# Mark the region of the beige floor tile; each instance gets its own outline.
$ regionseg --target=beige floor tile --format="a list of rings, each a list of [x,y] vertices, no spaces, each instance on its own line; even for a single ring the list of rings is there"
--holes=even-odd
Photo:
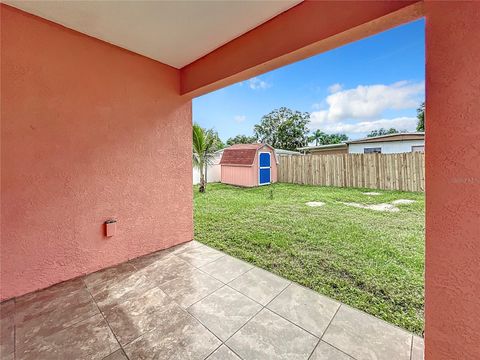
[[[216,260],[226,255],[225,254],[211,248],[204,246],[199,246],[184,252],[177,254],[178,257],[196,267],[200,267]]]
[[[229,283],[230,286],[238,291],[263,305],[267,304],[284,289],[291,283],[289,281],[275,275],[259,268],[254,268]]]
[[[111,309],[105,310],[105,315],[106,319],[117,338],[120,343],[124,345],[145,333],[154,329],[158,323],[164,322],[168,322],[172,311],[178,306],[164,292],[158,288],[153,288],[139,296],[125,301]]]
[[[409,360],[411,347],[411,334],[355,309],[342,305],[324,335],[323,340],[353,357],[359,360],[367,359],[384,360]]]
[[[151,359],[160,360],[182,360],[186,359],[197,360],[203,360],[222,343],[202,325],[189,314],[178,308],[178,311],[172,313],[169,321],[165,322],[159,323],[158,327],[125,346],[124,348],[129,358],[147,360]]]
[[[223,341],[227,340],[233,334],[259,311],[261,310],[262,306],[236,291],[228,287],[223,287],[187,309],[193,315],[209,329],[213,333]]]
[[[268,308],[306,330],[319,337],[321,337],[338,309],[340,307],[340,303],[319,294],[309,289],[307,289],[295,284],[292,284],[269,304]]]
[[[320,340],[320,342],[313,353],[309,360],[355,360],[339,350],[324,342]]]
[[[262,360],[266,359],[273,360],[302,360],[307,359],[314,349],[318,342],[317,338],[270,311],[265,309],[258,314],[232,337],[226,343],[231,349],[243,359],[254,360]]]
[[[163,283],[160,287],[166,294],[175,300],[178,304],[184,308],[186,308],[210,294],[224,285],[221,282],[204,273],[196,269],[164,284]]]
[[[254,267],[251,265],[242,261],[227,255],[201,267],[201,270],[221,281],[227,283],[233,280]]]
[[[206,359],[208,360],[241,360],[237,355],[226,346],[222,345],[213,353]]]
[[[100,360],[118,349],[119,346],[102,315],[98,314],[88,319],[74,325],[68,328],[45,337],[39,337],[33,342],[29,342],[27,346],[16,349],[16,360],[58,360],[71,359]]]

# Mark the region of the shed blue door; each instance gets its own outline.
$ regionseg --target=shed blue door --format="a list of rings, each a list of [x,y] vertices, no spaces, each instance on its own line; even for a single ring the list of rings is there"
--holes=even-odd
[[[271,178],[271,154],[267,152],[265,153],[260,153],[259,156],[259,185],[270,184]]]

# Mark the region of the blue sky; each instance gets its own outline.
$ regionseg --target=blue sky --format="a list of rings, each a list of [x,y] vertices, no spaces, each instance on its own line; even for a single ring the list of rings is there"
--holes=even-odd
[[[223,141],[238,134],[253,135],[253,126],[260,121],[261,117],[274,109],[284,106],[297,110],[311,113],[310,130],[320,129],[328,133],[345,132],[352,139],[363,137],[371,130],[382,127],[392,127],[414,131],[416,123],[416,108],[424,99],[425,56],[424,47],[424,20],[422,19],[281,68],[194,99],[193,104],[193,119],[202,126],[208,128],[215,128]]]

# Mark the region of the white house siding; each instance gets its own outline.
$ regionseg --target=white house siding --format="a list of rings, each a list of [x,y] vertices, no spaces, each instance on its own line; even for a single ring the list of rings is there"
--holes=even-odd
[[[375,148],[380,147],[382,150],[382,154],[397,153],[404,153],[412,151],[412,146],[424,146],[425,140],[406,140],[404,141],[378,142],[367,143],[353,144],[349,144],[348,149],[350,153],[363,154],[365,148]]]

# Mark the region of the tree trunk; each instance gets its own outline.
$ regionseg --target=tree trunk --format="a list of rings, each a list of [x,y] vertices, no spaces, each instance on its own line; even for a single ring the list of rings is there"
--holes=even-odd
[[[200,182],[199,191],[200,193],[204,193],[205,191],[205,184],[204,167],[202,163],[199,167],[200,173]]]
[[[206,191],[206,189],[208,182],[208,165],[206,162],[205,166],[204,177],[205,175],[204,191]]]

